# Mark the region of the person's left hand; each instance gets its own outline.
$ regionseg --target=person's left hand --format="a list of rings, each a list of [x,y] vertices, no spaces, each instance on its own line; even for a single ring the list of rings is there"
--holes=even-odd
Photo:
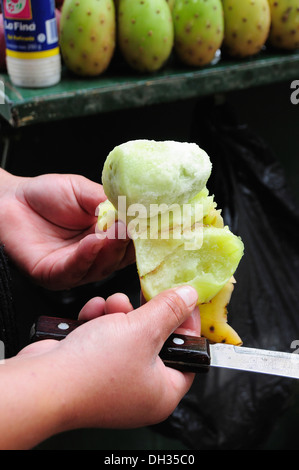
[[[126,266],[134,261],[134,249],[127,236],[101,239],[96,235],[95,230],[97,219],[95,212],[98,204],[106,199],[102,186],[79,175],[48,174],[31,178],[21,178],[12,176],[8,178],[10,185],[1,200],[1,227],[0,238],[8,254],[18,266],[40,284],[47,288],[61,290],[97,281]],[[125,226],[121,225],[121,230],[125,231]]]

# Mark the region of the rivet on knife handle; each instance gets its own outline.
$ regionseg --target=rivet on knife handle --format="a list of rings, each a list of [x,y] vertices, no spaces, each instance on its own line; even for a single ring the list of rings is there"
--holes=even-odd
[[[83,321],[53,317],[45,316],[40,316],[33,325],[31,329],[30,336],[30,341],[34,342],[46,339],[51,339],[60,340],[64,339],[67,335],[79,326],[83,324]]]
[[[210,357],[209,344],[205,338],[182,335],[172,334],[165,343],[159,355],[165,364],[169,367],[185,372],[208,372],[210,364]],[[45,316],[40,316],[31,328],[30,341],[34,342],[46,339],[62,340],[70,333],[85,322],[76,320]]]
[[[170,367],[186,372],[208,372],[210,365],[210,355],[209,344],[205,338],[199,337],[176,334],[172,334],[166,341],[159,355],[165,364]]]

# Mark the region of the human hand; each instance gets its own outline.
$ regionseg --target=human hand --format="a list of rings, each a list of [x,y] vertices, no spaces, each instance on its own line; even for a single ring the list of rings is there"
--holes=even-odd
[[[60,290],[99,280],[134,261],[134,251],[131,241],[126,237],[120,237],[100,239],[95,232],[95,228],[97,220],[95,213],[98,204],[106,199],[102,186],[79,175],[59,175],[55,174],[43,175],[32,178],[20,178],[1,172],[5,184],[0,188],[1,206],[1,219],[0,238],[5,247],[8,254],[24,272],[40,284],[48,288]],[[117,225],[116,230],[122,225]]]
[[[24,357],[47,357],[50,362],[52,377],[55,381],[54,398],[58,403],[64,396],[63,407],[65,430],[83,427],[122,428],[138,427],[157,423],[167,418],[173,411],[192,385],[194,374],[182,372],[166,367],[160,358],[159,353],[168,336],[175,331],[200,336],[200,322],[198,308],[196,307],[197,295],[195,290],[186,286],[164,292],[140,307],[134,310],[125,295],[116,294],[108,299],[95,298],[88,302],[80,313],[79,318],[87,321],[71,333],[62,341],[47,340],[32,344],[19,353]]]

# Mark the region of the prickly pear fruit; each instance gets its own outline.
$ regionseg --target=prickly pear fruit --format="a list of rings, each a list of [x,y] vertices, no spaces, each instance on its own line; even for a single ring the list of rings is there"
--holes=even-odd
[[[280,49],[293,50],[299,48],[299,4],[298,0],[268,0],[269,2],[271,13],[271,26],[269,38],[269,44]]]
[[[182,62],[188,65],[195,66],[202,66],[206,65],[212,61],[223,40],[224,31],[223,12],[222,5],[220,0],[195,0],[191,1],[181,0],[176,0],[173,10],[173,17],[175,36],[174,48],[177,55]]]
[[[60,24],[60,48],[67,68],[76,74],[82,76],[96,76],[104,72],[107,68],[112,58],[114,52],[116,37],[115,10],[113,0],[65,0],[62,9]]]
[[[223,49],[228,55],[233,57],[242,58],[254,55],[261,51],[268,37],[270,28],[271,21],[270,8],[267,0],[222,0],[224,12],[225,30],[225,35],[223,43]]]
[[[173,10],[174,6],[175,0],[166,0],[166,1],[168,4],[171,11]]]
[[[126,62],[134,69],[141,72],[153,72],[159,70],[167,60],[172,52],[174,35],[173,30],[172,16],[168,5],[165,0],[120,0],[118,12],[118,38],[119,48]]]
[[[234,281],[233,276],[243,255],[244,245],[241,239],[230,231],[225,225],[213,196],[209,194],[206,184],[213,168],[210,159],[206,152],[193,143],[168,141],[161,142],[145,140],[137,140],[127,142],[114,148],[109,154],[104,164],[102,179],[104,190],[109,199],[98,206],[98,234],[109,236],[109,230],[113,225],[115,220],[122,220],[127,226],[127,234],[132,237],[136,258],[136,265],[142,292],[146,302],[162,291],[182,285],[191,285],[197,290],[199,308],[202,319],[202,334],[211,341],[240,345],[242,341],[239,336],[227,322],[227,306],[232,295]],[[120,202],[120,198],[125,199],[124,208]]]

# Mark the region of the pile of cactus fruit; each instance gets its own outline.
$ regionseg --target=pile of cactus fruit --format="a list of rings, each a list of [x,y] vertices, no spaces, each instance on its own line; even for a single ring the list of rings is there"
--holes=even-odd
[[[180,64],[192,67],[204,67],[224,57],[234,58],[239,60],[257,55],[265,48],[282,51],[293,51],[299,48],[299,0],[55,0],[56,6],[60,46],[63,60],[67,68],[77,76],[98,76],[107,70],[116,53],[133,70],[143,73],[153,73],[165,66],[173,56]]]
[[[299,48],[299,15],[298,0],[148,0],[63,0],[61,7],[61,15],[59,24],[61,53],[67,68],[77,75],[84,76],[96,76],[102,74],[108,67],[117,52],[131,69],[143,73],[151,73],[160,70],[173,56],[179,63],[192,67],[202,67],[210,64],[219,57],[231,57],[235,59],[241,59],[254,56],[267,46],[281,50],[294,50]]]

